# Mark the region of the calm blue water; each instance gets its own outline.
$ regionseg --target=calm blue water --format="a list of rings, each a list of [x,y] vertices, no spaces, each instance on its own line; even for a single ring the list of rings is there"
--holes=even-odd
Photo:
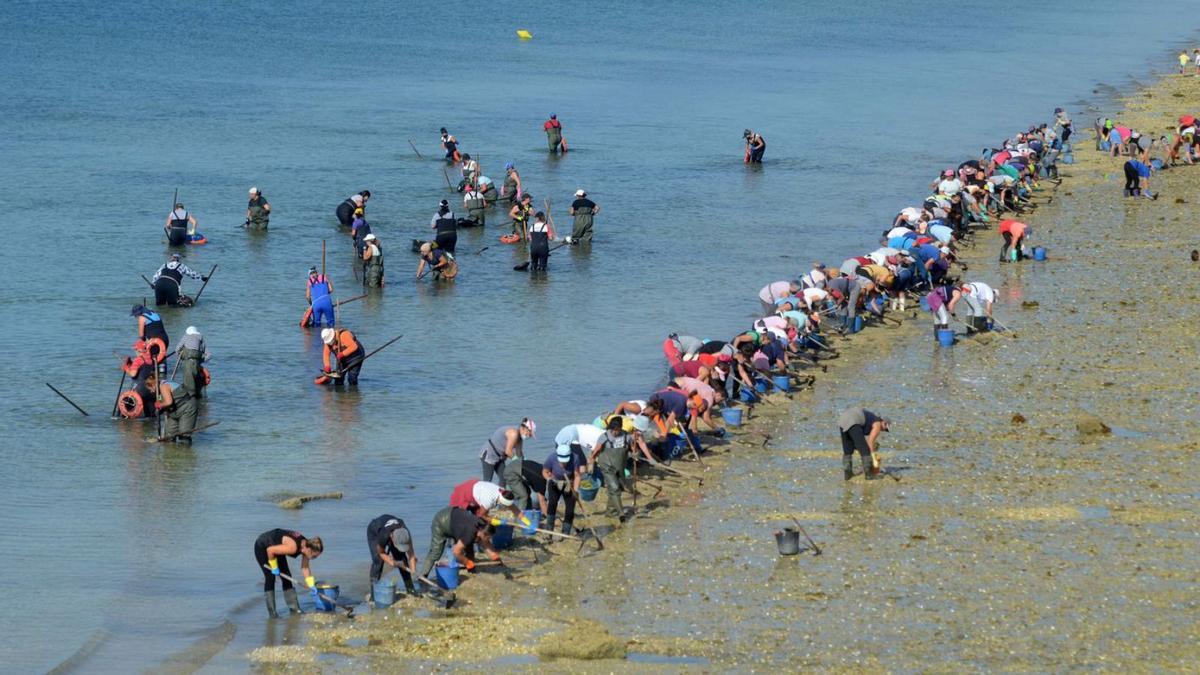
[[[0,453],[0,549],[3,561],[0,658],[13,673],[52,668],[95,637],[83,668],[104,671],[151,667],[233,615],[253,644],[263,632],[252,540],[268,527],[294,527],[327,541],[317,574],[362,587],[366,573],[363,528],[385,510],[406,518],[423,548],[429,519],[454,484],[476,474],[478,445],[497,426],[532,414],[543,430],[530,455],[540,459],[556,430],[649,389],[659,378],[661,337],[672,330],[722,338],[745,326],[762,284],[865,249],[898,209],[921,196],[934,172],[1066,105],[1088,127],[1084,103],[1172,65],[1172,49],[1187,45],[1196,2],[1144,3],[1131,30],[1128,3],[1067,1],[1015,11],[1004,5],[849,3],[535,3],[467,9],[426,3],[367,3],[355,9],[308,0],[272,8],[258,3],[8,2],[1,5],[0,196],[6,371],[0,390],[4,440]],[[221,264],[198,308],[165,313],[175,340],[193,323],[208,336],[215,380],[202,419],[222,423],[189,449],[145,444],[148,427],[107,420],[119,377],[114,350],[125,350],[135,334],[128,307],[148,292],[141,280],[165,260],[160,228],[175,187],[212,243],[187,251],[187,263],[202,271]],[[515,161],[537,202],[549,196],[561,229],[573,190],[584,186],[603,207],[592,254],[561,251],[544,281],[510,271],[523,254],[496,241],[498,229],[460,235],[462,274],[453,288],[414,284],[408,240],[427,236],[429,217],[446,193],[436,140],[446,125],[499,183],[504,160]],[[317,336],[298,330],[307,266],[319,263],[322,238],[339,298],[357,294],[347,238],[335,226],[331,212],[347,194],[371,188],[370,219],[386,247],[389,287],[340,315],[370,348],[401,332],[406,338],[366,364],[359,394],[337,395],[311,385],[320,356]],[[261,186],[274,207],[271,233],[255,237],[239,229],[248,186]],[[347,498],[285,513],[266,498],[281,490],[344,491]],[[748,171],[740,162],[742,128],[759,129],[769,141],[765,167]],[[563,159],[547,158],[541,121],[557,111],[573,152]],[[45,388],[50,380],[93,414],[84,419]],[[534,41],[517,42],[515,28],[531,29]]]

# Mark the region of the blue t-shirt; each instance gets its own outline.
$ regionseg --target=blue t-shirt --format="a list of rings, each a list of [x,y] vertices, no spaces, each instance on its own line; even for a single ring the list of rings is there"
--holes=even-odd
[[[564,480],[569,477],[573,477],[576,469],[586,465],[586,461],[582,455],[582,451],[572,448],[572,459],[565,465],[561,464],[558,460],[556,452],[549,455],[543,464],[543,468],[550,471],[554,480]]]
[[[1140,161],[1131,160],[1126,163],[1127,165],[1136,170],[1139,177],[1151,177],[1151,171],[1150,167]]]
[[[666,390],[660,390],[652,395],[649,400],[651,402],[656,401],[661,401],[663,413],[665,415],[675,414],[677,420],[681,421],[688,418],[687,405],[687,399],[685,395],[676,391]]]
[[[765,356],[773,363],[777,361],[785,358],[786,352],[780,341],[777,339],[763,345],[760,349]]]
[[[940,249],[928,243],[920,246],[913,250],[914,255],[923,262],[926,260],[937,259],[940,253]]]

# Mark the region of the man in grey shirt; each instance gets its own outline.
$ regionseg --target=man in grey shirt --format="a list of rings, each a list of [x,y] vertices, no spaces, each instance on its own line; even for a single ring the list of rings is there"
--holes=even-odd
[[[864,476],[866,480],[876,480],[880,472],[878,459],[875,455],[879,434],[889,430],[889,421],[872,412],[860,407],[849,407],[837,418],[843,450],[843,463],[844,479],[849,481],[853,476],[852,456],[855,450],[859,452],[862,462]]]

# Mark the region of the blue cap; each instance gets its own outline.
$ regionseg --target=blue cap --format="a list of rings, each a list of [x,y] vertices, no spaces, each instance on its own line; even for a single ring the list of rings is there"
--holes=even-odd
[[[511,169],[514,167],[513,163],[510,161],[505,164],[505,169]]]

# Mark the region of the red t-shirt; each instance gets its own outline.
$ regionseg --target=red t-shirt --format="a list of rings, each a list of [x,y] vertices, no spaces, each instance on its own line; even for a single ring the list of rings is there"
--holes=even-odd
[[[450,496],[450,506],[469,510],[479,505],[474,502],[473,491],[474,485],[480,481],[477,479],[472,479],[456,485]]]

